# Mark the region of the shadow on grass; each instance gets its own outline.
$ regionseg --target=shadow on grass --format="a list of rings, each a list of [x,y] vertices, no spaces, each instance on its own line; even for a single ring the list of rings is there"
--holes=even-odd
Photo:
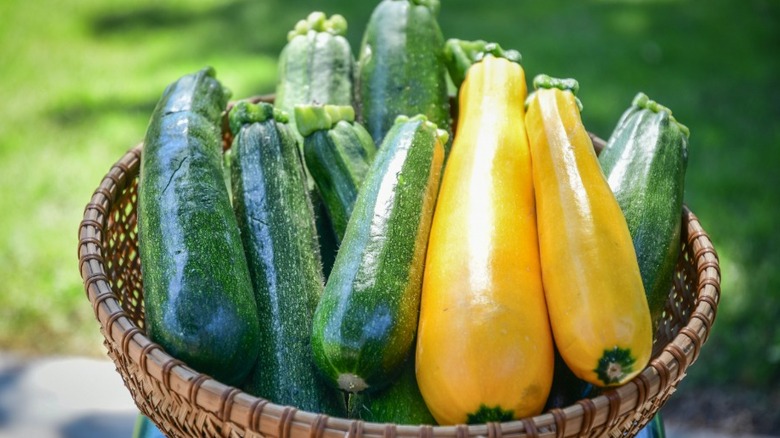
[[[191,5],[185,8],[162,4],[102,12],[94,16],[91,25],[92,32],[99,37],[129,34],[167,33],[172,30],[179,32],[183,44],[195,45],[201,53],[221,52],[225,50],[276,55],[286,41],[287,32],[292,29],[297,21],[304,18],[314,10],[322,10],[328,14],[340,13],[355,23],[364,23],[374,5],[370,2],[331,1],[326,5],[304,0],[269,1],[238,0],[204,8]],[[347,36],[354,44],[362,33],[362,26],[350,25]],[[209,28],[208,33],[198,34],[198,29]]]
[[[112,98],[96,101],[73,100],[65,104],[56,105],[48,109],[46,113],[49,120],[62,127],[87,124],[93,121],[108,115],[133,116],[139,116],[148,117],[152,112],[156,104],[155,98],[151,97],[147,99],[136,101]]]

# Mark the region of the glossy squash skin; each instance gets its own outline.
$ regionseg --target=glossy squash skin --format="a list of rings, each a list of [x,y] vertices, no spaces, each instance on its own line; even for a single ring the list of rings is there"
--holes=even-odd
[[[626,218],[636,252],[654,327],[658,325],[669,297],[681,244],[680,240],[689,130],[675,119],[671,110],[650,99],[645,93],[639,93],[624,113],[599,158],[600,165]]]
[[[441,425],[509,420],[539,413],[544,405],[551,385],[553,368],[553,345],[542,286],[529,149],[524,126],[524,102],[527,91],[522,66],[504,59],[487,56],[470,68],[460,90],[460,110],[457,132],[444,174],[430,235],[424,277],[416,356],[418,385],[433,416]]]
[[[412,352],[418,319],[424,260],[430,227],[444,161],[444,145],[448,139],[446,131],[439,129],[422,114],[413,117],[399,116],[380,147],[361,186],[332,271],[314,314],[312,341],[314,362],[334,386],[351,393],[380,391],[394,380]]]
[[[590,139],[580,117],[579,103],[575,95],[576,81],[567,82],[546,77],[537,77],[533,82],[537,89],[529,100],[526,122],[531,149],[539,231],[539,241],[545,294],[556,345],[565,362],[577,377],[598,386],[620,385],[640,373],[649,361],[652,344],[651,320],[637,261],[626,220],[601,170]]]
[[[377,3],[366,25],[358,56],[355,80],[355,102],[359,120],[371,135],[378,149],[398,115],[412,116],[422,114],[439,128],[451,132],[450,108],[446,77],[447,73],[443,53],[445,41],[437,19],[440,4],[439,0],[384,0]]]

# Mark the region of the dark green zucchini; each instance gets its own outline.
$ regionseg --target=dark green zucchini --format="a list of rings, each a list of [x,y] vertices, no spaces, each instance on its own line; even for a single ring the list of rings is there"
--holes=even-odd
[[[413,354],[404,364],[399,376],[391,382],[389,386],[374,393],[366,392],[349,395],[350,418],[377,423],[387,423],[411,425],[437,425],[436,421],[430,412],[420,392],[416,378]]]
[[[245,378],[256,361],[259,330],[251,283],[235,217],[232,210],[222,171],[222,115],[230,94],[216,79],[213,69],[208,68],[181,78],[166,88],[151,117],[142,151],[138,200],[138,239],[143,280],[146,330],[149,337],[172,355],[197,370],[229,384],[240,384]]]
[[[285,116],[266,103],[254,104],[240,102],[230,111],[230,123],[233,134],[231,173],[234,205],[254,289],[261,336],[254,348],[259,352],[256,368],[243,388],[248,392],[280,404],[294,406],[308,411],[343,416],[346,412],[343,396],[321,379],[312,361],[310,344],[312,318],[324,284],[312,207],[305,185],[298,148]]]
[[[356,79],[356,100],[358,119],[372,136],[376,145],[380,145],[398,115],[409,115],[422,114],[439,127],[450,132],[451,121],[449,97],[447,87],[447,71],[444,61],[444,40],[436,17],[439,7],[439,0],[383,0],[375,7],[365,30],[358,59]]]
[[[639,93],[622,116],[599,157],[599,162],[613,192],[626,218],[638,259],[640,270],[654,325],[658,323],[672,286],[672,278],[680,249],[681,218],[687,160],[688,128],[676,121],[670,110],[649,99],[645,94]]]
[[[358,192],[376,152],[376,147],[367,131],[358,123],[354,121],[354,111],[351,106],[311,105],[300,105],[295,107],[295,115],[299,132],[304,136],[304,159],[325,205],[336,235],[340,242],[343,238],[347,223],[351,215]]]
[[[388,384],[395,376],[411,351],[417,328],[424,258],[444,160],[443,145],[446,141],[447,133],[438,129],[422,115],[411,118],[400,116],[380,147],[359,193],[332,271],[315,314],[312,344],[316,364],[333,385],[350,392],[359,392],[368,388],[377,389]]]

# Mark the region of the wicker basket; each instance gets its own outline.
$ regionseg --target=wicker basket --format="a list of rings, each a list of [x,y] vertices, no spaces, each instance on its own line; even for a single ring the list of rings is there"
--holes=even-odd
[[[640,375],[626,384],[592,399],[584,399],[563,409],[554,409],[537,416],[512,422],[438,427],[366,423],[302,411],[255,397],[199,373],[171,356],[145,336],[142,280],[137,246],[136,201],[141,149],[140,144],[127,152],[107,173],[86,207],[79,231],[79,265],[86,293],[98,320],[107,351],[139,408],[169,437],[269,437],[332,438],[416,436],[464,438],[472,436],[501,437],[558,437],[633,436],[649,421],[675,390],[688,368],[696,359],[711,329],[720,295],[720,273],[718,259],[713,245],[694,214],[685,206],[683,213],[682,247],[675,274],[673,290],[666,305],[664,318],[659,327],[652,361]],[[603,147],[603,141],[593,136],[596,149]]]

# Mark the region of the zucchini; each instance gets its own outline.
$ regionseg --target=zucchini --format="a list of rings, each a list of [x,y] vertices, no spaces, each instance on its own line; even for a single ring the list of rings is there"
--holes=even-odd
[[[142,151],[138,188],[138,236],[144,293],[146,334],[173,356],[199,371],[228,384],[240,384],[249,373],[256,360],[259,331],[251,283],[235,217],[232,210],[222,171],[222,116],[230,93],[216,80],[214,69],[206,68],[196,73],[184,76],[167,87],[151,116]]]
[[[377,153],[359,193],[332,271],[315,313],[312,341],[315,363],[332,384],[348,392],[359,392],[368,388],[377,389],[388,384],[397,374],[412,348],[417,326],[423,262],[444,158],[443,144],[448,135],[421,115],[410,118],[400,115]]]
[[[439,0],[383,0],[375,7],[365,30],[357,63],[356,86],[355,96],[359,120],[372,136],[376,145],[380,145],[398,115],[423,114],[439,128],[450,132],[450,108],[443,51],[444,41],[436,16],[439,8]]]
[[[293,30],[288,33],[288,42],[282,50],[279,57],[279,77],[276,88],[274,105],[289,115],[293,115],[295,106],[301,104],[314,104],[351,105],[353,101],[353,83],[355,68],[355,60],[349,43],[344,36],[347,29],[347,23],[343,16],[335,14],[328,18],[323,12],[312,12],[307,18],[298,22]],[[324,204],[316,192],[313,179],[306,169],[306,180],[314,208],[324,273],[328,275],[334,261],[338,246],[338,240],[335,235]],[[295,128],[294,133],[303,157],[303,138]],[[295,127],[295,119],[290,121]]]
[[[415,375],[415,362],[412,357],[405,362],[399,376],[391,382],[389,386],[375,393],[365,392],[349,395],[350,418],[359,419],[366,422],[383,423],[390,423],[404,425],[437,425],[436,421],[430,412],[420,392]]]
[[[244,388],[247,392],[283,405],[289,405],[309,411],[339,416],[345,415],[344,397],[320,378],[310,356],[311,320],[324,284],[312,207],[306,190],[299,152],[285,115],[275,111],[271,104],[239,102],[230,112],[230,123],[234,138],[231,150],[231,171],[234,205],[254,290],[261,336],[254,348],[259,352],[257,364]]]
[[[523,119],[527,87],[523,67],[502,57],[486,56],[471,67],[459,93],[460,107],[458,127],[445,170],[431,230],[425,268],[416,352],[417,381],[431,412],[441,425],[513,420],[537,414],[543,409],[553,377],[553,343],[542,284],[530,152]]]
[[[354,121],[355,115],[352,106],[310,105],[300,105],[295,107],[295,116],[299,131],[304,137],[304,155],[306,166],[313,178],[326,208],[338,241],[342,240],[358,191],[376,153],[376,147],[367,131],[358,123]]]
[[[345,38],[347,23],[343,16],[335,14],[328,18],[323,12],[313,12],[304,20],[300,20],[288,34],[288,42],[282,50],[278,60],[279,77],[276,88],[274,105],[289,115],[293,114],[295,106],[301,104],[314,104],[351,105],[353,101],[353,79],[355,68],[355,62],[349,42]],[[295,120],[290,121],[295,127]]]
[[[676,121],[669,109],[651,100],[643,93],[639,93],[624,113],[599,157],[600,165],[623,212],[630,231],[654,325],[658,323],[671,290],[674,272],[680,248],[681,218],[687,160],[688,128]]]
[[[563,80],[541,75],[534,79],[535,92],[530,96],[525,120],[531,149],[543,283],[555,344],[567,365],[577,377],[599,387],[623,384],[641,372],[650,360],[652,345],[652,325],[638,264],[625,218],[602,172],[590,138],[581,120],[580,103],[576,96],[578,85],[575,80]]]

